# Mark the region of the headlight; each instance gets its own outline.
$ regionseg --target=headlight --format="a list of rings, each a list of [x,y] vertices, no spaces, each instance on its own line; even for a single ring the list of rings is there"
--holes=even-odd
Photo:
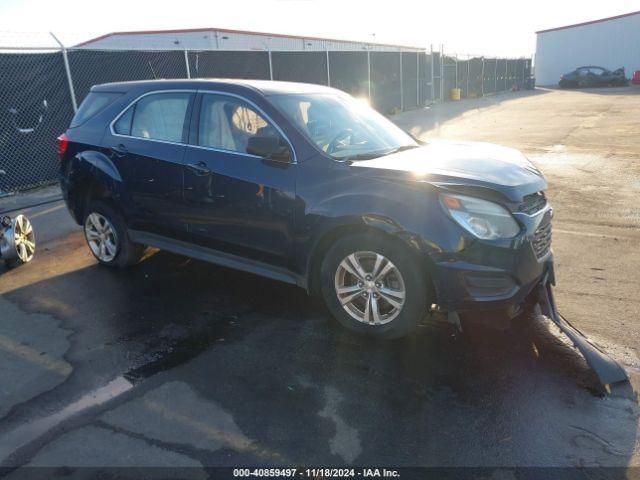
[[[441,194],[440,198],[443,206],[457,223],[478,238],[488,240],[502,238],[511,238],[517,235],[520,231],[520,227],[511,214],[503,207],[495,203],[477,198],[460,195],[448,194]]]

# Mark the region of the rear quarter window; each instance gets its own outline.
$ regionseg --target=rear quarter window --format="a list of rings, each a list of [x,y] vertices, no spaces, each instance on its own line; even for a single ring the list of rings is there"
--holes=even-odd
[[[116,99],[122,95],[120,93],[104,92],[90,92],[84,100],[73,118],[70,125],[70,128],[74,128],[81,125],[101,111],[109,105]]]
[[[115,134],[154,140],[169,141],[179,143],[182,139],[188,105],[192,94],[188,92],[156,92],[145,95],[118,117],[113,126],[113,130]]]

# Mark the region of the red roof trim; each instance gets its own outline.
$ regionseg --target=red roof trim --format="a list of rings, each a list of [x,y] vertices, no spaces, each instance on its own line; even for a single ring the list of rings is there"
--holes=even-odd
[[[125,31],[108,33],[82,42],[76,45],[76,47],[84,46],[102,39],[118,35],[135,35],[154,34],[183,33],[214,32],[243,34],[260,35],[278,38],[301,39],[338,42],[343,43],[363,43],[369,45],[414,49],[415,50],[426,50],[422,47],[418,47],[403,45],[369,42],[354,40],[334,39],[330,38],[272,33],[218,28],[197,28],[193,29],[178,29],[160,30],[138,31]]]
[[[538,31],[534,32],[537,34],[544,33],[566,29],[594,24],[622,18],[640,14],[640,11],[632,12],[615,16],[594,20],[575,24],[564,26],[548,29]]]

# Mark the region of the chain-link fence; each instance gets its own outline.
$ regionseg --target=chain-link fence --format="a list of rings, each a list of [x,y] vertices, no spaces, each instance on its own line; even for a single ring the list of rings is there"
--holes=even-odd
[[[419,108],[431,103],[448,100],[452,89],[459,88],[461,98],[477,97],[524,86],[531,73],[531,59],[492,59],[481,57],[462,57],[435,52],[343,51],[158,51],[126,50],[108,51],[82,48],[35,50],[12,46],[4,49],[0,44],[0,83],[3,87],[0,93],[0,194],[19,191],[55,182],[57,175],[56,137],[66,129],[75,111],[93,85],[107,82],[167,78],[205,78],[209,77],[286,80],[328,85],[369,100],[376,109],[386,114]]]

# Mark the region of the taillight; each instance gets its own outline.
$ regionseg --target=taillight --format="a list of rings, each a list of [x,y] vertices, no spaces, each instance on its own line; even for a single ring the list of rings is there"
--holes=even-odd
[[[63,157],[67,150],[69,141],[68,136],[64,133],[63,133],[58,137],[57,138],[57,147],[59,159],[62,160]]]

